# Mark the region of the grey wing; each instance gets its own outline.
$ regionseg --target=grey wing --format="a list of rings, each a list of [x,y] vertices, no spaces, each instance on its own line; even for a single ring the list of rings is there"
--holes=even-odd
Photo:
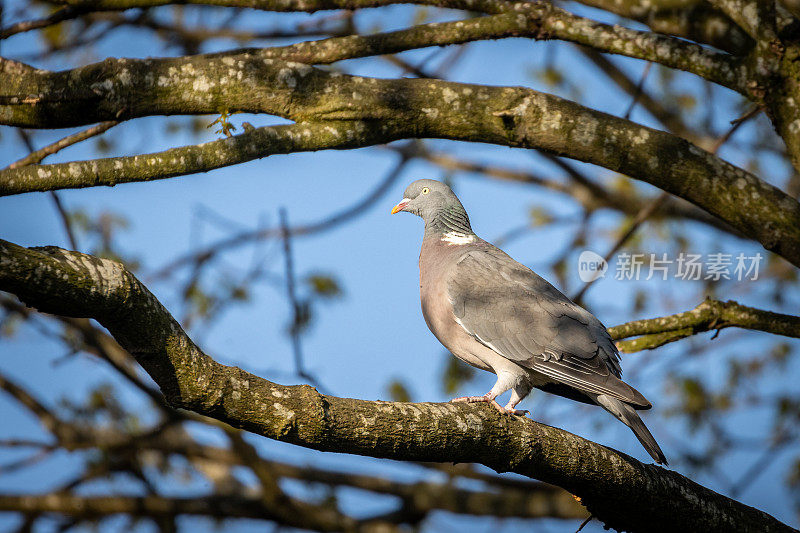
[[[471,251],[460,258],[449,277],[448,294],[459,324],[477,340],[506,358],[557,381],[589,394],[607,394],[641,408],[647,408],[651,405],[640,393],[620,380],[621,374],[618,352],[605,327],[593,315],[570,300],[546,281],[496,248],[492,247],[488,249]]]

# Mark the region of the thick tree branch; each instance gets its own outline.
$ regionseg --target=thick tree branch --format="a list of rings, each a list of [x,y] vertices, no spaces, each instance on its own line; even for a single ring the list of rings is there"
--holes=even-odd
[[[415,461],[479,462],[499,471],[512,471],[558,485],[579,496],[588,509],[608,526],[631,531],[665,531],[688,530],[719,531],[793,531],[773,517],[729,499],[668,470],[641,463],[625,455],[557,429],[526,420],[505,418],[491,409],[459,404],[420,404],[366,401],[323,396],[310,386],[279,386],[242,370],[217,363],[199,349],[152,294],[119,263],[53,247],[28,249],[0,240],[0,287],[42,311],[73,316],[91,316],[100,322],[132,354],[158,384],[172,405],[190,410],[267,437],[315,449]]]
[[[583,4],[598,8],[647,25],[656,32],[672,35],[711,45],[736,55],[745,55],[752,49],[754,42],[745,32],[723,13],[713,7],[705,0],[695,0],[643,2],[639,0],[579,0]]]
[[[712,51],[676,38],[599,23],[570,13],[547,3],[514,4],[512,12],[452,22],[419,25],[403,30],[366,36],[356,35],[304,42],[288,46],[259,50],[258,55],[312,64],[326,64],[341,60],[393,53],[412,49],[510,37],[527,37],[537,39],[557,39],[583,44],[597,50],[660,63],[670,67],[690,72],[740,92],[746,92],[744,81],[745,72],[737,60],[728,55]]]
[[[59,103],[0,106],[0,117],[7,122],[52,127],[115,118],[120,108],[130,117],[156,114],[211,113],[222,110],[277,114],[300,122],[295,125],[260,128],[226,139],[147,155],[18,168],[0,172],[0,195],[151,180],[202,172],[274,154],[325,149],[341,149],[380,144],[403,138],[423,137],[452,139],[538,149],[592,163],[643,180],[697,205],[793,263],[800,266],[800,203],[775,187],[676,136],[580,106],[554,96],[519,87],[494,87],[415,79],[382,80],[329,73],[303,64],[243,55],[237,58],[198,56],[191,58],[148,60],[113,60],[59,73],[38,72],[20,63],[6,62],[3,76],[16,94],[41,94],[32,97]]]
[[[772,40],[776,38],[775,3],[761,0],[709,0],[710,3],[724,13],[756,41]]]
[[[712,11],[706,6],[699,6],[688,14],[694,20],[674,21],[669,18],[678,18],[681,7],[690,10],[698,1],[689,1],[676,3],[672,2],[664,8],[655,3],[642,3],[631,0],[613,2],[613,6],[605,5],[612,2],[600,0],[588,1],[584,2],[648,24],[662,24],[655,30],[665,33],[670,33],[664,30],[670,25],[679,29],[676,35],[706,42],[714,41],[715,36],[718,41],[720,34],[732,32],[730,20]],[[416,4],[429,5],[489,13],[495,13],[522,4],[501,0],[192,0],[188,3],[233,7],[246,7],[269,11],[315,12],[319,10],[342,9],[359,9],[384,6],[391,4]],[[175,0],[61,0],[63,4],[78,8],[96,11],[103,10],[120,10],[138,7],[152,7],[171,4]],[[669,12],[673,17],[665,16],[658,12]]]
[[[27,514],[56,513],[80,519],[95,519],[115,514],[124,514],[136,517],[174,517],[180,515],[195,515],[222,518],[234,517],[273,520],[278,518],[263,506],[259,498],[233,495],[227,496],[212,496],[184,498],[171,498],[159,495],[141,497],[121,495],[111,496],[81,496],[52,493],[40,495],[0,495],[0,511],[13,511]],[[301,520],[293,520],[295,527],[305,527],[297,524]]]
[[[734,301],[706,300],[690,311],[658,318],[634,321],[610,328],[609,331],[621,350],[627,352],[634,352],[647,349],[653,349],[689,336],[709,331],[716,331],[730,327],[736,327],[767,332],[778,335],[800,338],[800,317],[771,312],[741,305]],[[625,341],[619,340],[638,336],[638,338]]]
[[[252,446],[243,441],[238,431],[225,426],[237,445],[231,449],[197,442],[180,425],[169,425],[159,430],[129,435],[103,429],[85,427],[83,431],[70,433],[70,440],[60,440],[58,445],[38,442],[14,441],[0,442],[0,446],[14,448],[33,447],[49,454],[60,446],[71,451],[84,451],[90,449],[101,449],[111,456],[129,456],[138,455],[152,459],[154,454],[181,456],[197,467],[206,463],[228,466],[245,466],[253,470],[269,470],[269,475],[336,487],[345,486],[375,493],[399,497],[410,514],[423,517],[432,511],[439,510],[462,514],[526,518],[541,518],[584,519],[588,513],[569,493],[557,487],[539,482],[515,480],[487,474],[478,474],[471,468],[448,469],[439,464],[424,465],[444,471],[454,477],[472,477],[486,484],[486,490],[469,490],[458,487],[456,483],[436,483],[428,482],[406,483],[391,480],[381,477],[271,461],[260,457]],[[228,514],[227,517],[254,517],[249,511],[246,515]],[[0,388],[9,390],[7,381],[0,383]],[[28,401],[25,396],[14,395],[18,401]],[[268,510],[272,506],[266,505],[268,515],[278,514]],[[61,318],[62,320],[75,321],[84,319]],[[244,453],[236,449],[244,444]],[[240,508],[229,508],[230,514]],[[12,392],[22,388],[15,385]],[[207,419],[197,416],[199,422]]]
[[[393,53],[412,49],[516,36],[540,39],[559,39],[589,46],[601,51],[657,62],[669,67],[691,72],[714,82],[743,93],[747,92],[747,71],[738,59],[680,39],[654,33],[605,24],[574,15],[549,3],[510,3],[494,0],[446,0],[429,2],[434,5],[464,9],[474,9],[493,15],[460,21],[419,25],[404,30],[365,36],[355,35],[305,42],[283,47],[269,48],[257,51],[260,56],[315,64],[329,63],[341,60]]]
[[[240,135],[202,144],[170,149],[159,153],[47,165],[28,166],[0,171],[0,197],[25,192],[98,186],[112,186],[122,183],[149,181],[211,170],[244,162],[271,155],[328,149],[343,149],[371,145],[373,140],[383,134],[376,124],[357,121],[327,121],[320,123],[304,123],[293,125],[258,128]],[[387,136],[383,142],[394,140],[393,136]]]

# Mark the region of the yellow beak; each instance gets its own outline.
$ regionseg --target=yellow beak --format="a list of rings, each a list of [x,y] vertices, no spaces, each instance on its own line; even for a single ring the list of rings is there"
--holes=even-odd
[[[407,198],[403,198],[403,200],[393,207],[391,211],[391,214],[395,214],[403,210],[410,201],[411,200]]]

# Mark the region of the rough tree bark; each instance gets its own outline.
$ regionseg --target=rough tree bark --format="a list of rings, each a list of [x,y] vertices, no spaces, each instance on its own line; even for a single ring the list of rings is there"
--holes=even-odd
[[[366,147],[407,138],[441,138],[533,149],[588,162],[653,185],[677,197],[663,204],[662,213],[696,220],[755,241],[800,267],[800,204],[793,195],[716,156],[709,144],[652,98],[642,103],[672,134],[590,109],[571,101],[521,87],[494,87],[424,79],[381,79],[344,75],[317,67],[349,59],[498,38],[558,39],[590,48],[594,61],[636,100],[642,89],[599,54],[619,54],[687,72],[745,97],[753,107],[747,116],[763,111],[776,130],[795,169],[800,171],[800,30],[800,22],[772,2],[737,0],[642,2],[634,0],[578,0],[647,25],[653,32],[600,23],[549,4],[498,0],[190,0],[184,3],[278,11],[311,12],[328,9],[357,9],[411,3],[468,11],[478,16],[371,35],[347,35],[277,47],[144,60],[112,59],[60,72],[46,71],[0,57],[0,124],[29,128],[56,128],[104,122],[0,171],[0,196],[147,181],[204,172],[275,154]],[[560,485],[580,497],[583,504],[609,527],[637,531],[787,531],[791,529],[763,513],[722,496],[668,470],[639,463],[632,458],[557,429],[528,421],[500,418],[494,411],[476,406],[371,402],[326,396],[309,387],[285,387],[216,362],[200,350],[148,290],[118,263],[56,248],[26,249],[0,240],[0,287],[43,311],[67,316],[97,318],[152,376],[172,406],[207,415],[261,435],[315,449],[419,461],[480,462],[499,471],[513,471]],[[295,124],[247,130],[230,138],[143,155],[39,165],[47,154],[120,122],[153,115],[226,113],[238,111],[268,114],[291,119]],[[741,327],[798,337],[798,318],[746,307],[734,302],[709,301],[686,313],[625,324],[611,330],[624,350],[648,349],[704,331]],[[83,509],[89,515],[146,508],[151,516],[196,512],[199,508],[188,500],[46,498],[0,501],[0,508],[40,512]],[[0,30],[0,38],[91,14],[173,4],[174,0],[64,0],[62,9],[41,20],[21,22]],[[650,205],[650,198],[626,199],[580,178],[562,188],[591,210],[602,204],[635,216]],[[291,513],[288,524],[334,530],[355,527],[340,516]],[[260,512],[248,499],[220,501],[220,505],[235,505],[239,515]],[[286,513],[278,500],[267,502],[275,513]]]
[[[0,171],[0,195],[151,180],[202,172],[274,154],[368,146],[408,137],[443,138],[542,149],[605,167],[641,179],[696,204],[796,265],[800,265],[800,204],[781,190],[676,136],[609,115],[551,95],[519,87],[491,87],[418,79],[386,80],[328,73],[303,64],[245,54],[152,60],[113,60],[59,73],[40,72],[9,61],[0,62],[0,76],[16,94],[36,95],[43,102],[34,106],[0,105],[0,120],[20,126],[61,127],[98,121],[125,118],[157,114],[212,113],[220,109],[276,114],[297,121],[294,125],[260,128],[230,138],[194,146],[175,148],[156,154],[47,165],[34,165]]]
[[[54,247],[28,249],[0,240],[0,289],[16,294],[23,302],[44,312],[97,319],[148,372],[174,407],[184,408],[266,437],[318,450],[349,453],[402,460],[481,463],[500,472],[512,471],[555,484],[572,492],[604,525],[626,531],[794,531],[769,515],[721,495],[667,469],[638,462],[631,457],[561,430],[528,420],[502,417],[491,408],[469,405],[367,401],[322,395],[311,386],[281,386],[237,368],[219,364],[199,349],[155,297],[120,263]]]

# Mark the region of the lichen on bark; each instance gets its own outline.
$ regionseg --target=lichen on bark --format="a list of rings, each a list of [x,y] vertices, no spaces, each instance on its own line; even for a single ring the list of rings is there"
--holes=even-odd
[[[325,396],[310,386],[282,386],[239,369],[218,363],[200,350],[147,288],[120,264],[57,248],[29,249],[0,240],[0,289],[16,294],[20,299],[41,311],[96,318],[147,371],[174,407],[188,409],[269,438],[319,450],[414,461],[479,462],[500,472],[511,471],[558,485],[580,497],[583,504],[609,527],[630,531],[787,531],[792,530],[769,515],[722,496],[662,467],[643,464],[628,456],[561,430],[525,419],[504,417],[488,406],[370,401]]]

